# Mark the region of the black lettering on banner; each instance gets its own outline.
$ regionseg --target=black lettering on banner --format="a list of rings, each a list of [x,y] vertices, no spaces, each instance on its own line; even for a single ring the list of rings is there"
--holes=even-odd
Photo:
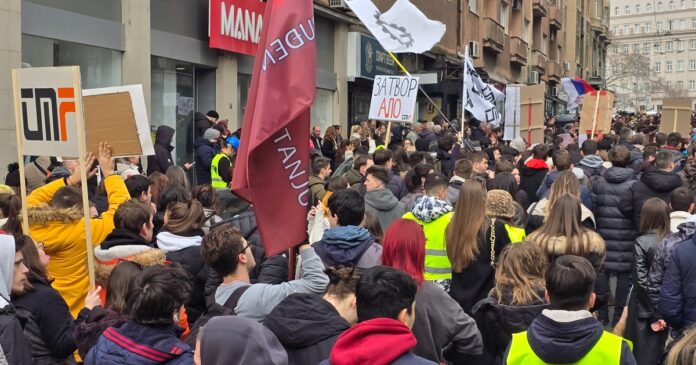
[[[485,109],[486,122],[489,123],[498,120],[499,116],[499,114],[496,108],[494,107],[491,108],[486,110]]]
[[[486,84],[483,88],[482,91],[482,95],[484,98],[486,100],[492,103],[495,103],[495,96],[492,91],[489,85]]]
[[[29,119],[28,114],[29,101],[21,101],[22,112],[22,116],[24,133],[26,139],[31,141],[43,139],[43,125],[40,120],[37,121],[37,125],[36,130],[31,130],[29,126],[28,119]],[[21,89],[20,95],[22,99],[30,99],[33,103],[34,97],[34,90],[30,88],[25,89]]]
[[[472,108],[474,107],[471,97],[467,96],[467,107]]]
[[[55,89],[49,88],[41,88],[29,89],[21,89],[20,94],[22,99],[30,99],[34,104],[37,122],[36,129],[32,130],[29,125],[29,117],[28,115],[29,101],[22,101],[22,111],[24,135],[27,140],[32,141],[60,141],[60,134],[56,93]]]

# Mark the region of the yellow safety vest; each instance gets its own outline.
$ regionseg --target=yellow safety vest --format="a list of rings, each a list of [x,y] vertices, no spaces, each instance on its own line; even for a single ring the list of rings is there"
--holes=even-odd
[[[218,189],[223,189],[228,187],[228,185],[222,178],[219,174],[218,168],[218,164],[223,157],[229,161],[230,161],[229,157],[223,153],[218,153],[213,159],[211,165],[211,171],[212,187]]]
[[[435,220],[427,223],[416,218],[412,212],[408,212],[402,218],[415,221],[423,227],[426,240],[425,270],[424,275],[425,280],[429,281],[440,280],[447,280],[452,278],[452,268],[447,254],[445,241],[446,229],[452,218],[453,212],[447,213]]]
[[[505,224],[505,228],[508,234],[511,243],[517,243],[522,242],[525,238],[526,237],[526,233],[524,229],[513,226],[509,224]]]
[[[632,350],[631,342],[611,333],[604,331],[600,339],[590,351],[582,358],[578,361],[569,365],[620,365],[622,349],[624,340]],[[526,331],[519,333],[513,334],[512,340],[507,358],[506,365],[551,365],[538,357],[529,344]]]

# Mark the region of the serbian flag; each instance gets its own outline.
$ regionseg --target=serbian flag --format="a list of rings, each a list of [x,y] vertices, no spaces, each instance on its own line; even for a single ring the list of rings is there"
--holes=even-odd
[[[574,78],[562,78],[561,82],[564,88],[565,93],[568,95],[568,104],[567,109],[572,110],[577,108],[579,104],[581,104],[585,94],[595,90],[587,81],[581,78],[578,77]]]
[[[262,241],[269,256],[280,253],[306,240],[306,217],[309,199],[308,180],[309,172],[309,146],[306,135],[310,127],[310,107],[314,100],[316,80],[316,39],[312,0],[269,0],[265,10],[263,27],[253,69],[252,80],[245,114],[240,147],[234,170],[232,191],[253,204]]]

